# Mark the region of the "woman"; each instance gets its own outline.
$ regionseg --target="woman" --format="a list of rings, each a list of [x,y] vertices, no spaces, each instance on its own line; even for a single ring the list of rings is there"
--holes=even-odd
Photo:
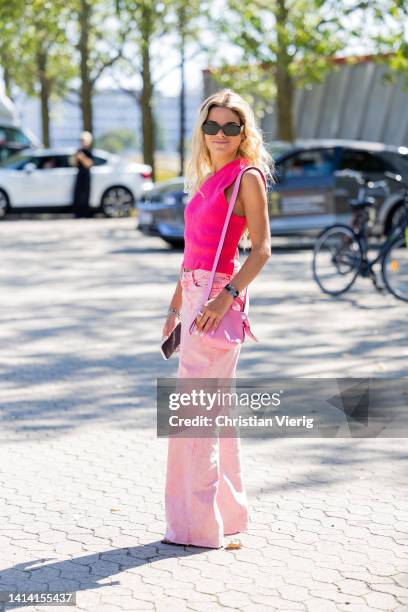
[[[272,161],[265,149],[250,106],[237,94],[227,89],[208,97],[201,106],[191,145],[191,155],[186,174],[186,184],[190,198],[185,210],[185,250],[179,278],[163,329],[163,337],[169,335],[180,319],[182,323],[179,357],[178,378],[234,378],[241,346],[225,350],[206,345],[199,334],[190,334],[188,329],[191,318],[197,311],[202,291],[209,278],[235,180],[244,166],[257,166],[243,173],[238,194],[228,226],[209,299],[196,318],[198,331],[205,333],[216,327],[233,302],[237,291],[243,298],[247,286],[254,280],[270,256],[271,251],[265,175],[271,176]],[[242,475],[239,437],[185,438],[169,437],[165,500],[167,526],[163,543],[216,548],[223,547],[223,536],[246,531],[248,526],[247,499]],[[238,243],[244,231],[251,238],[252,249],[241,268],[239,261]]]
[[[73,199],[73,203],[74,213],[77,218],[91,216],[91,211],[89,204],[91,182],[90,169],[93,164],[93,157],[91,148],[92,142],[92,136],[90,132],[84,131],[81,135],[80,141],[81,145],[75,156],[75,161],[78,168],[75,185]]]

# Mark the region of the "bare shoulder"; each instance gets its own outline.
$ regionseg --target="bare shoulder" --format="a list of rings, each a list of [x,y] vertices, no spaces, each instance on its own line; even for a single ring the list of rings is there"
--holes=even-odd
[[[243,173],[241,180],[242,189],[242,193],[245,197],[245,194],[250,194],[259,193],[260,195],[265,193],[265,185],[262,177],[259,171],[254,168],[250,168]]]

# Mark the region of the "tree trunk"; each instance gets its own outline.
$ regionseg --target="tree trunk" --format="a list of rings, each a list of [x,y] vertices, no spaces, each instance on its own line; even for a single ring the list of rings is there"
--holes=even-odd
[[[294,90],[293,83],[289,70],[291,58],[288,52],[288,45],[285,32],[287,25],[288,10],[285,4],[286,0],[278,0],[275,14],[277,25],[277,62],[275,70],[275,74],[277,91],[276,103],[277,113],[278,139],[291,142],[295,139],[295,133],[293,115]]]
[[[50,83],[47,77],[47,56],[46,52],[40,52],[37,56],[38,70],[40,86],[41,115],[42,121],[42,140],[45,147],[50,147],[50,134],[49,125],[50,121],[49,114],[50,87]]]
[[[4,63],[3,65],[3,74],[4,88],[6,96],[10,98],[12,101],[12,80],[9,69],[8,68]]]
[[[180,68],[181,87],[180,94],[180,121],[179,144],[179,176],[183,176],[184,172],[185,152],[185,12],[184,7],[181,7],[179,13],[180,50],[181,57]]]
[[[92,133],[93,127],[93,117],[92,100],[93,86],[89,70],[89,35],[90,27],[91,7],[87,0],[80,0],[79,26],[80,30],[80,34],[78,48],[80,55],[80,73],[81,77],[80,96],[80,102],[82,114],[83,129]]]
[[[155,163],[154,156],[155,142],[153,113],[152,109],[153,97],[153,86],[150,68],[150,40],[152,29],[152,12],[150,8],[144,6],[142,13],[141,33],[142,37],[142,89],[141,100],[142,122],[143,146],[143,153],[144,163],[149,164],[152,168],[152,180],[155,181]]]

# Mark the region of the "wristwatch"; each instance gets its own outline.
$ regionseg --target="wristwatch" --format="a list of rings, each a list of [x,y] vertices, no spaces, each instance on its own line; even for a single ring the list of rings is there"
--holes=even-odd
[[[228,283],[228,284],[224,286],[224,289],[230,293],[233,297],[234,299],[239,296],[239,292],[232,284]]]

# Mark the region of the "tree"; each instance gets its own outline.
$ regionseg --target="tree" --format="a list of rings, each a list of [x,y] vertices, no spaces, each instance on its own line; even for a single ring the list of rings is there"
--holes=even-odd
[[[116,0],[117,12],[121,20],[129,24],[131,32],[128,40],[132,55],[131,57],[124,55],[124,66],[131,71],[132,76],[139,74],[141,78],[141,91],[122,86],[121,90],[132,96],[140,106],[141,110],[143,145],[143,156],[144,162],[152,167],[152,177],[155,181],[155,161],[154,157],[155,145],[155,138],[153,100],[154,83],[152,76],[152,47],[153,41],[158,39],[166,33],[166,19],[170,0],[164,0],[160,3],[153,0]]]
[[[8,32],[2,40],[1,53],[6,90],[10,94],[13,83],[29,95],[39,95],[41,103],[42,133],[42,140],[47,147],[50,143],[50,102],[52,98],[56,99],[64,95],[67,90],[67,85],[75,72],[70,60],[69,45],[65,31],[65,25],[68,13],[67,9],[62,0],[27,0],[24,5],[20,4],[18,10],[14,6],[14,14],[8,13]],[[3,17],[7,14],[3,6]]]
[[[392,69],[385,76],[386,80],[393,81],[400,73],[404,78],[405,86],[408,90],[408,6],[405,0],[383,0],[381,6],[375,6],[371,7],[373,20],[378,28],[373,37],[378,53],[377,61],[384,62]]]
[[[218,19],[219,30],[242,52],[237,66],[232,67],[231,62],[223,58],[220,65],[213,72],[214,78],[223,86],[230,87],[246,96],[259,113],[275,99],[277,112],[278,138],[282,140],[293,141],[295,137],[293,117],[294,88],[313,82],[319,82],[332,66],[331,59],[334,54],[346,48],[349,38],[357,34],[347,20],[350,14],[365,10],[369,3],[351,0],[339,10],[338,2],[334,0],[252,0],[245,5],[239,0],[228,0],[228,15]]]
[[[116,6],[114,2],[99,0],[71,0],[72,13],[76,22],[77,38],[75,45],[79,55],[80,95],[80,103],[82,114],[83,129],[92,132],[93,128],[93,115],[92,98],[98,80],[107,68],[111,67],[122,57],[123,47],[130,30],[130,24],[121,22],[115,18]],[[75,88],[70,91],[76,93]]]
[[[141,108],[143,139],[143,151],[144,161],[152,166],[154,179],[155,172],[154,152],[158,145],[156,129],[157,121],[154,120],[154,92],[161,80],[180,68],[182,85],[180,96],[180,134],[179,149],[181,158],[180,163],[180,172],[184,162],[185,102],[184,63],[206,50],[206,46],[198,39],[198,18],[204,18],[208,11],[209,3],[205,0],[199,4],[198,0],[163,0],[159,3],[152,0],[116,0],[119,15],[133,25],[129,45],[131,56],[125,53],[122,73],[123,77],[127,69],[129,77],[139,74],[141,78],[141,89],[125,87],[114,77],[122,91],[131,96]],[[153,45],[168,35],[176,34],[175,50],[180,54],[180,60],[171,68],[153,77],[153,71],[157,74],[153,60]],[[197,41],[198,47],[187,58],[186,45],[188,41]],[[161,58],[156,56],[156,67]]]
[[[209,16],[209,4],[201,0],[173,0],[170,25],[174,25],[174,29],[177,33],[177,44],[180,57],[180,81],[181,85],[180,89],[179,106],[179,142],[178,149],[180,158],[179,167],[179,174],[181,177],[184,173],[185,155],[185,104],[186,88],[185,77],[186,47],[188,43],[197,43],[198,49],[194,55],[208,50],[205,44],[200,39],[200,34],[203,28],[200,27],[204,19]]]
[[[16,49],[15,45],[18,31],[17,23],[22,17],[24,6],[24,0],[16,0],[12,3],[7,0],[0,0],[0,29],[1,33],[0,42],[0,66],[2,67],[5,92],[10,99],[13,99],[13,81],[12,70],[14,59],[16,56]]]

